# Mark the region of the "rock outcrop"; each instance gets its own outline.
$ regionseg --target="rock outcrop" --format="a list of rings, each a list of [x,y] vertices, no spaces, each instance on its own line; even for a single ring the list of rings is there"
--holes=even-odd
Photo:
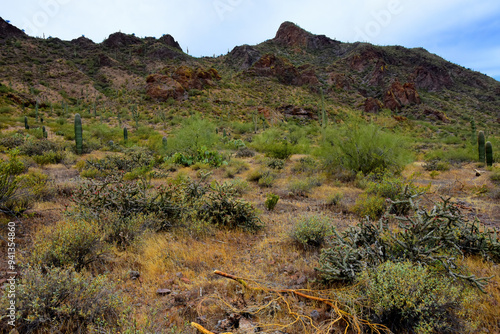
[[[130,35],[119,32],[110,35],[107,39],[103,41],[103,43],[106,47],[113,48],[118,48],[127,46],[135,44],[143,44],[142,40],[134,35]]]
[[[442,89],[451,87],[453,85],[453,81],[449,73],[445,68],[433,65],[429,65],[425,65],[417,66],[411,76],[412,81],[413,81],[418,89],[424,89],[430,91],[441,91]]]
[[[221,78],[217,71],[212,68],[207,70],[200,68],[192,68],[184,65],[179,67],[170,73],[167,69],[167,74],[153,74],[148,76],[146,80],[146,94],[151,98],[160,101],[165,101],[170,98],[177,99],[181,99],[185,98],[188,91],[192,89],[196,89],[201,90],[208,86],[213,86],[217,80],[220,80]]]
[[[364,105],[364,111],[367,113],[377,113],[383,108],[383,104],[377,99],[372,97],[370,97],[366,99]]]
[[[271,76],[275,77],[282,83],[288,85],[298,85],[296,86],[307,85],[314,86],[319,84],[319,81],[313,68],[309,65],[304,65],[298,68],[293,65],[288,59],[277,56],[273,54],[265,54],[246,72],[251,75],[268,77]]]
[[[4,20],[0,17],[0,39],[15,38],[24,38],[28,36],[23,32],[23,31],[12,25],[8,22]]]
[[[280,26],[273,41],[280,45],[299,49],[304,48],[315,50],[329,46],[335,46],[340,44],[340,42],[333,40],[329,38],[324,35],[315,35],[310,33],[291,22],[283,22]]]
[[[384,96],[384,106],[389,109],[393,111],[398,110],[405,106],[418,104],[422,103],[419,95],[415,88],[415,86],[413,83],[409,83],[401,84],[397,78],[386,92]]]
[[[178,42],[169,34],[166,34],[159,38],[159,42],[168,46],[172,47],[181,51],[183,51]]]
[[[245,70],[249,68],[256,62],[260,59],[261,55],[259,51],[254,47],[247,45],[240,46],[236,46],[229,54],[226,63],[228,63],[239,70]]]

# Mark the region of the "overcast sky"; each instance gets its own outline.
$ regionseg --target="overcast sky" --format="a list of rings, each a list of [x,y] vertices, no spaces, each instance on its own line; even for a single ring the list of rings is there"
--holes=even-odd
[[[500,80],[500,1],[495,0],[289,0],[66,0],[1,0],[0,16],[33,36],[50,36],[68,40],[84,35],[96,42],[102,42],[109,34],[119,31],[142,37],[147,36],[160,37],[164,34],[171,34],[180,44],[183,50],[194,56],[208,56],[225,54],[235,46],[245,44],[257,44],[273,37],[282,21],[290,21],[315,34],[321,34],[345,42],[364,41],[380,45],[401,45],[407,47],[422,47],[455,63],[486,74]]]

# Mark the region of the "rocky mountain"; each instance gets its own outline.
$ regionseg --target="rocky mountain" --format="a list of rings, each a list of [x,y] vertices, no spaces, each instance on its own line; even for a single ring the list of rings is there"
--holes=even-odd
[[[160,38],[147,37],[143,38],[118,32],[111,35],[101,43],[95,43],[84,36],[70,41],[63,41],[57,38],[42,39],[29,37],[22,31],[0,18],[0,83],[12,89],[4,98],[17,105],[49,104],[64,101],[77,106],[81,101],[97,100],[107,109],[119,108],[133,102],[152,108],[166,102],[179,108],[190,100],[190,108],[219,115],[227,110],[229,105],[234,116],[247,117],[255,110],[266,110],[265,114],[283,114],[283,110],[316,110],[321,99],[325,98],[328,112],[333,113],[338,109],[375,113],[388,109],[401,116],[443,122],[468,120],[472,116],[485,123],[500,122],[500,83],[490,77],[449,62],[421,48],[410,49],[400,46],[378,46],[365,43],[345,43],[320,35],[314,35],[290,22],[284,22],[279,28],[274,38],[253,46],[247,45],[237,46],[225,56],[194,58],[185,53],[171,35],[166,34]],[[291,101],[288,87],[293,87],[298,97]]]

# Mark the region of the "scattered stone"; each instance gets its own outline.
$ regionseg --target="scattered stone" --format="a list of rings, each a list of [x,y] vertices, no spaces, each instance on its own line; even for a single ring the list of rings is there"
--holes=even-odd
[[[307,277],[304,275],[302,275],[297,279],[296,284],[298,285],[302,285],[306,283],[307,281]]]
[[[315,320],[318,320],[320,317],[320,312],[317,310],[313,310],[310,315],[311,318]]]
[[[182,272],[178,272],[175,274],[177,278],[181,279],[183,277],[183,273]]]
[[[141,274],[137,271],[130,271],[129,274],[130,279],[133,280],[139,279],[140,275]]]
[[[187,278],[183,277],[179,279],[181,280],[181,281],[186,284],[191,284],[191,281]]]
[[[172,291],[169,289],[158,289],[156,292],[157,295],[163,296],[171,294]]]

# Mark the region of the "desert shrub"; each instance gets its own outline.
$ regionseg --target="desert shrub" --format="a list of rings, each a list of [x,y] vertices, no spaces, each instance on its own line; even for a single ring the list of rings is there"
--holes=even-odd
[[[0,162],[0,211],[11,213],[19,213],[31,208],[35,201],[41,199],[45,194],[48,177],[44,174],[37,172],[30,172],[23,174],[25,170],[24,163],[19,160],[18,156],[19,150],[12,150],[9,154],[9,160]]]
[[[291,143],[287,139],[285,134],[280,129],[276,128],[271,128],[258,135],[254,136],[252,144],[252,147],[258,151],[263,153],[267,156],[272,158],[283,159],[288,159],[291,155],[297,151],[296,147]]]
[[[372,195],[364,193],[360,195],[357,199],[355,204],[352,209],[352,211],[361,217],[367,217],[373,220],[379,219],[385,211],[387,206],[386,200],[382,197],[377,195]]]
[[[473,145],[468,144],[461,146],[439,147],[430,151],[425,154],[424,159],[427,162],[433,162],[431,161],[442,162],[440,167],[444,168],[450,164],[459,164],[465,162],[475,161],[477,158],[477,151]]]
[[[43,155],[44,153],[52,151],[53,152],[60,151],[61,147],[57,144],[49,140],[45,139],[39,140],[27,140],[20,148],[21,153],[25,155],[30,156]]]
[[[206,146],[202,146],[192,153],[185,152],[187,153],[178,152],[174,153],[172,157],[172,161],[173,163],[185,166],[190,166],[196,163],[201,163],[209,165],[213,167],[219,167],[226,162],[222,154],[215,150],[208,150]]]
[[[374,124],[353,123],[345,126],[325,129],[321,146],[317,153],[325,161],[325,166],[331,170],[342,168],[356,173],[361,172],[366,175],[376,171],[388,171],[399,172],[410,161],[409,152],[405,140],[402,136],[383,130]]]
[[[25,140],[25,138],[22,134],[15,133],[14,135],[0,138],[0,147],[4,147],[7,149],[12,149],[20,147],[24,144]]]
[[[498,184],[500,184],[500,169],[498,168],[494,168],[490,176],[490,180],[495,183]]]
[[[16,289],[16,328],[18,333],[87,333],[105,330],[115,332],[123,315],[124,304],[123,297],[117,292],[115,287],[105,275],[91,276],[87,274],[75,272],[72,268],[48,268],[43,269],[37,266],[23,268],[23,274],[18,282]],[[3,319],[9,303],[8,294],[0,295],[1,315]],[[7,321],[3,321],[0,325],[0,331],[7,333],[13,328],[7,328]]]
[[[247,193],[250,187],[249,183],[246,181],[240,178],[236,178],[233,180],[229,181],[236,194],[241,195]]]
[[[450,170],[450,165],[448,162],[442,161],[438,159],[434,159],[426,161],[425,165],[423,166],[425,170],[430,171],[446,171]]]
[[[329,195],[328,196],[326,200],[326,204],[329,206],[338,206],[340,205],[343,198],[344,198],[344,194],[341,192],[335,192]]]
[[[295,178],[291,180],[288,184],[288,190],[292,195],[297,196],[306,196],[310,193],[312,189],[316,187],[321,186],[322,180],[318,177],[304,177],[300,178]]]
[[[32,157],[35,162],[39,165],[41,165],[56,164],[62,162],[64,157],[64,153],[61,151],[53,152],[55,151],[47,151],[49,152],[45,152],[41,155],[36,155]]]
[[[207,150],[213,150],[220,141],[219,137],[216,133],[216,126],[208,120],[200,118],[199,116],[192,117],[183,119],[180,128],[173,132],[173,137],[169,138],[167,151],[169,154],[182,153],[188,156],[194,156],[203,147]]]
[[[397,262],[408,260],[434,267],[450,277],[463,279],[482,289],[487,279],[463,274],[463,269],[458,266],[454,260],[457,254],[479,255],[486,259],[498,262],[500,258],[500,239],[479,223],[467,221],[458,208],[448,200],[444,200],[429,211],[420,208],[416,195],[411,195],[407,200],[411,207],[412,215],[396,216],[397,228],[390,228],[389,223],[389,215],[384,216],[377,222],[366,220],[340,233],[334,230],[334,237],[330,239],[328,247],[324,249],[320,257],[321,268],[319,269],[325,281],[353,281],[364,268],[375,267],[384,262],[391,260]]]
[[[47,227],[41,230],[35,235],[34,250],[32,257],[34,262],[40,265],[52,267],[65,267],[72,266],[78,272],[85,268],[93,265],[102,260],[105,252],[105,248],[102,242],[103,234],[96,222],[79,219],[62,221],[53,226]]]
[[[252,232],[264,227],[255,210],[251,204],[237,198],[234,188],[228,183],[220,184],[216,182],[211,185],[210,189],[204,197],[198,208],[197,214],[198,218],[216,226],[231,229],[241,229]]]
[[[319,214],[312,215],[302,215],[295,220],[294,226],[291,232],[291,238],[300,245],[306,248],[317,248],[321,247],[332,230],[332,225],[328,216]]]
[[[235,155],[238,158],[246,158],[255,156],[255,151],[247,147],[243,147],[238,149]]]
[[[276,179],[277,178],[277,174],[273,171],[269,169],[265,168],[260,168],[255,170],[254,170],[247,175],[247,180],[253,182],[257,182],[259,186],[264,187],[271,187]]]
[[[271,159],[270,159],[266,162],[266,166],[272,169],[280,170],[284,168],[285,164],[285,162],[283,159],[279,159],[273,158]]]
[[[367,270],[361,275],[360,280],[367,306],[371,309],[372,321],[386,325],[395,333],[407,332],[422,333],[456,333],[465,328],[456,314],[459,310],[462,298],[461,288],[456,287],[453,281],[436,273],[421,265],[406,261],[398,263],[387,261],[372,269]]]
[[[271,193],[270,192],[267,196],[266,200],[264,203],[265,206],[268,211],[273,211],[278,202],[279,198],[279,196],[275,194]]]
[[[304,173],[310,175],[314,173],[318,170],[319,167],[319,163],[314,159],[310,157],[305,157],[301,158],[296,162],[292,168],[293,173]]]

